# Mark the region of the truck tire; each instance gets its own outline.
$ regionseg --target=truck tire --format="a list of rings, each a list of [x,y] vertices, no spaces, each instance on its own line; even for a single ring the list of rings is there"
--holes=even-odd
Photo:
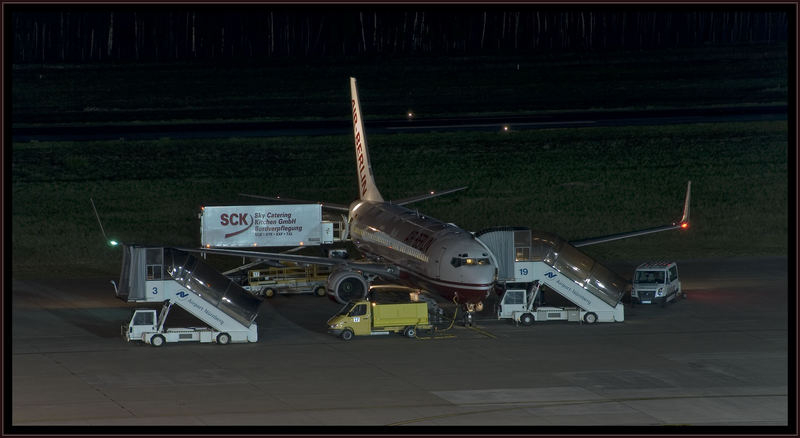
[[[266,298],[271,298],[275,296],[275,289],[271,288],[267,288],[263,290],[263,293]]]
[[[314,293],[316,296],[323,297],[326,295],[326,291],[325,287],[321,286],[319,286],[314,289]]]
[[[161,335],[157,334],[152,337],[151,336],[150,342],[153,347],[160,347],[164,345],[166,341],[165,342],[165,338]]]
[[[592,312],[589,312],[584,315],[584,322],[588,324],[593,324],[598,321],[596,320],[598,319],[596,314]]]
[[[354,335],[351,329],[345,329],[341,334],[341,338],[346,341],[348,341],[352,339]]]
[[[222,345],[226,345],[230,343],[231,338],[229,334],[225,333],[221,333],[217,336],[216,340],[217,344]]]
[[[416,335],[416,329],[413,327],[406,327],[404,331],[404,335],[409,338],[414,338]]]
[[[528,326],[532,325],[534,320],[533,315],[529,313],[524,313],[520,318],[521,325]]]

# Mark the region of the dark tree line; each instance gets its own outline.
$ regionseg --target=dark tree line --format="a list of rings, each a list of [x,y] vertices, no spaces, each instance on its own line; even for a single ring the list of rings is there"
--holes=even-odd
[[[13,11],[9,20],[14,63],[42,63],[116,61],[161,61],[203,59],[255,59],[282,56],[315,57],[332,55],[395,54],[428,54],[459,55],[511,53],[548,49],[629,49],[682,47],[709,44],[729,44],[786,41],[789,26],[787,12],[746,10],[738,11],[706,10],[701,11],[633,10],[563,11],[522,9],[518,10],[438,8],[412,10],[382,8],[358,10],[351,8],[316,10],[311,6],[308,11],[264,8],[227,11],[204,8],[180,10],[81,10]]]

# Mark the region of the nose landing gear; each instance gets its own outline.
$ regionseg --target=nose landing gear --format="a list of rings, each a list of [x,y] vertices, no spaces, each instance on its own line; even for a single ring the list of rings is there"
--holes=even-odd
[[[477,303],[469,303],[464,305],[463,323],[465,327],[474,326],[474,320],[475,320],[474,316],[475,312],[480,312],[483,308],[483,302]]]

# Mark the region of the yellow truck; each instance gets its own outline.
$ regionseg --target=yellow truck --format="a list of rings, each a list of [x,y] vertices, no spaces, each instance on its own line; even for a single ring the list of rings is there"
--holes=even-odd
[[[318,296],[325,296],[326,292],[325,286],[327,278],[331,271],[328,266],[298,264],[290,262],[282,262],[280,267],[269,267],[248,271],[248,281],[245,289],[256,295],[271,298],[277,293],[312,293]]]
[[[428,303],[379,304],[365,300],[347,303],[338,313],[328,320],[328,332],[345,340],[350,340],[353,336],[374,335],[382,335],[392,333],[401,333],[410,338],[416,337],[417,329],[431,329],[428,316]]]

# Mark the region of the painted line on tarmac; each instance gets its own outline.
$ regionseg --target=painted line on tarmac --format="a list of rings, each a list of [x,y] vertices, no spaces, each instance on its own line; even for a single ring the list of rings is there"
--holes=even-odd
[[[497,336],[494,335],[484,330],[478,328],[474,326],[467,327],[485,336],[489,337],[493,339],[497,339]]]
[[[503,406],[499,408],[474,410],[423,417],[386,424],[389,426],[397,426],[427,421],[460,416],[480,414],[520,409],[531,409],[564,406],[571,406],[595,404],[620,403],[642,401],[675,400],[702,399],[752,398],[767,397],[788,397],[788,393],[781,393],[779,394],[746,394],[702,395],[671,396],[657,397],[643,397],[615,398],[591,400],[567,400],[558,402],[539,404],[542,402],[534,401],[527,402],[521,401],[489,403],[474,403],[477,404]],[[474,404],[468,403],[466,404],[460,404],[455,406],[469,406]]]

